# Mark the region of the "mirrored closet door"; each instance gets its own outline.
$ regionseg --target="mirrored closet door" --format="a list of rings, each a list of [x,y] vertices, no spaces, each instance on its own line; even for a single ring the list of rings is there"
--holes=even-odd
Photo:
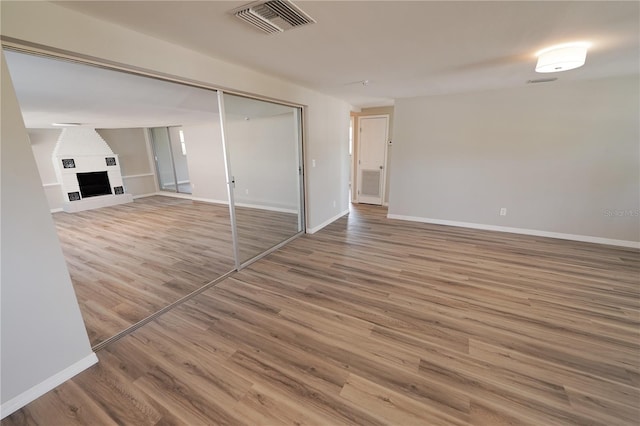
[[[224,106],[224,133],[229,175],[230,196],[236,244],[237,261],[239,268],[302,232],[304,228],[304,218],[301,125],[301,108],[224,93],[220,95]]]
[[[192,186],[189,175],[189,170],[187,158],[185,135],[182,127],[173,126],[171,127],[158,127],[149,129],[150,133],[150,138],[153,148],[159,188],[160,190],[185,194],[192,194]]]
[[[46,196],[92,347],[99,348],[154,317],[158,313],[282,245],[304,231],[301,108],[239,96],[64,59],[12,51],[4,51]],[[82,184],[87,175],[100,177],[100,191],[87,191]]]

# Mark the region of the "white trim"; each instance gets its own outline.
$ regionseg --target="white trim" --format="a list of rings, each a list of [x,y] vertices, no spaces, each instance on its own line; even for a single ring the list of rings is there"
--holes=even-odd
[[[133,202],[133,195],[126,193],[115,195],[115,194],[85,198],[74,201],[65,201],[62,208],[66,212],[71,213],[112,206]]]
[[[145,174],[141,174],[122,176],[122,179],[138,178],[145,177],[152,177],[155,175],[152,173],[147,173]]]
[[[91,352],[91,354],[73,364],[20,394],[4,403],[0,407],[0,419],[4,418],[58,386],[95,364],[99,362],[95,353]]]
[[[62,212],[63,210],[63,208],[52,208],[54,209],[50,209],[50,213],[55,213]]]
[[[250,208],[270,211],[281,212],[285,213],[298,214],[298,210],[294,209],[290,209],[270,206],[257,204],[243,203],[235,203],[235,206],[240,207]]]
[[[42,186],[45,187],[51,187],[58,186],[62,185],[58,182],[55,182],[51,183],[43,183]]]
[[[313,234],[317,232],[328,225],[346,215],[349,213],[349,209],[347,209],[335,216],[329,219],[317,226],[312,228],[307,228],[306,233],[311,234]]]
[[[198,197],[192,197],[192,200],[195,201],[204,202],[206,203],[227,205],[229,204],[228,201],[224,200],[219,200],[206,198]]]
[[[155,193],[150,193],[135,195],[133,195],[133,199],[135,200],[136,199],[148,197],[152,196],[159,195],[156,191]]]
[[[387,207],[389,206],[389,203],[387,202],[383,202],[382,206]]]
[[[162,195],[179,198],[188,199],[195,201],[217,204],[227,205],[230,203],[225,200],[220,200],[190,196],[189,194],[184,194],[178,193],[161,191],[153,195]],[[243,207],[264,210],[296,214],[299,212],[294,209],[289,209],[255,204],[241,203],[236,203],[236,207]]]
[[[179,198],[192,200],[194,198],[189,194],[179,193],[168,191],[159,190],[158,192],[153,195],[157,195],[166,196],[170,197]]]
[[[610,239],[606,238],[582,235],[552,232],[547,231],[519,228],[473,223],[434,219],[411,216],[388,214],[386,218],[393,219],[402,220],[434,224],[469,228],[483,230],[512,233],[553,238],[576,241],[634,248],[640,248],[640,242],[624,240]]]

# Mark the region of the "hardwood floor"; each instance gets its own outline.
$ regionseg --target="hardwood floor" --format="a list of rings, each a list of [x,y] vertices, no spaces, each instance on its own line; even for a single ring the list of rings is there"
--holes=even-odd
[[[242,263],[268,250],[295,235],[299,232],[298,215],[293,213],[281,212],[236,206],[236,221],[238,233],[239,251],[239,256]]]
[[[384,208],[356,206],[349,215],[316,234],[303,236],[97,353],[101,362],[5,419],[1,425],[200,424],[437,425],[636,425],[640,423],[640,250],[542,238],[388,220]]]
[[[58,234],[91,343],[94,345],[114,335],[222,275],[234,269],[234,262],[229,214],[226,206],[162,196],[153,196],[139,199],[132,203],[70,214],[62,212],[53,214]]]
[[[235,269],[229,210],[227,206],[164,196],[153,196],[137,200],[133,203],[75,213],[55,213],[53,217],[91,343],[95,345],[116,334],[215,279]],[[237,212],[241,256],[247,260],[296,233],[297,215],[238,207]]]

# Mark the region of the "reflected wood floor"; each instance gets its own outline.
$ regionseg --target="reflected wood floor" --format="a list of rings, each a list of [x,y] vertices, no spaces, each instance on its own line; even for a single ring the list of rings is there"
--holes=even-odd
[[[242,263],[268,250],[298,233],[299,231],[298,215],[294,213],[281,212],[245,207],[235,207],[237,228],[239,249],[239,256]]]
[[[114,335],[234,268],[231,228],[228,207],[165,196],[153,196],[136,200],[132,203],[69,214],[62,212],[53,214],[58,234],[91,343],[94,345]]]
[[[316,234],[300,238],[97,353],[101,362],[5,419],[2,426],[25,424],[116,424],[139,425],[181,424],[454,425],[637,425],[640,421],[640,254],[638,250],[510,234],[388,220],[385,209],[359,205],[348,215]]]

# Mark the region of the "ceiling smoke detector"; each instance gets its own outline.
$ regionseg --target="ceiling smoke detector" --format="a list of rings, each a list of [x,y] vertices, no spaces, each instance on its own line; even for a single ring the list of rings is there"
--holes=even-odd
[[[588,48],[592,46],[590,42],[573,42],[549,47],[540,51],[536,55],[538,58],[535,71],[539,73],[547,73],[560,72],[574,69],[583,66],[585,62]]]
[[[248,4],[232,11],[236,17],[250,24],[261,31],[269,34],[283,32],[298,27],[310,24],[317,22],[289,0],[270,0],[268,1],[260,1]]]

